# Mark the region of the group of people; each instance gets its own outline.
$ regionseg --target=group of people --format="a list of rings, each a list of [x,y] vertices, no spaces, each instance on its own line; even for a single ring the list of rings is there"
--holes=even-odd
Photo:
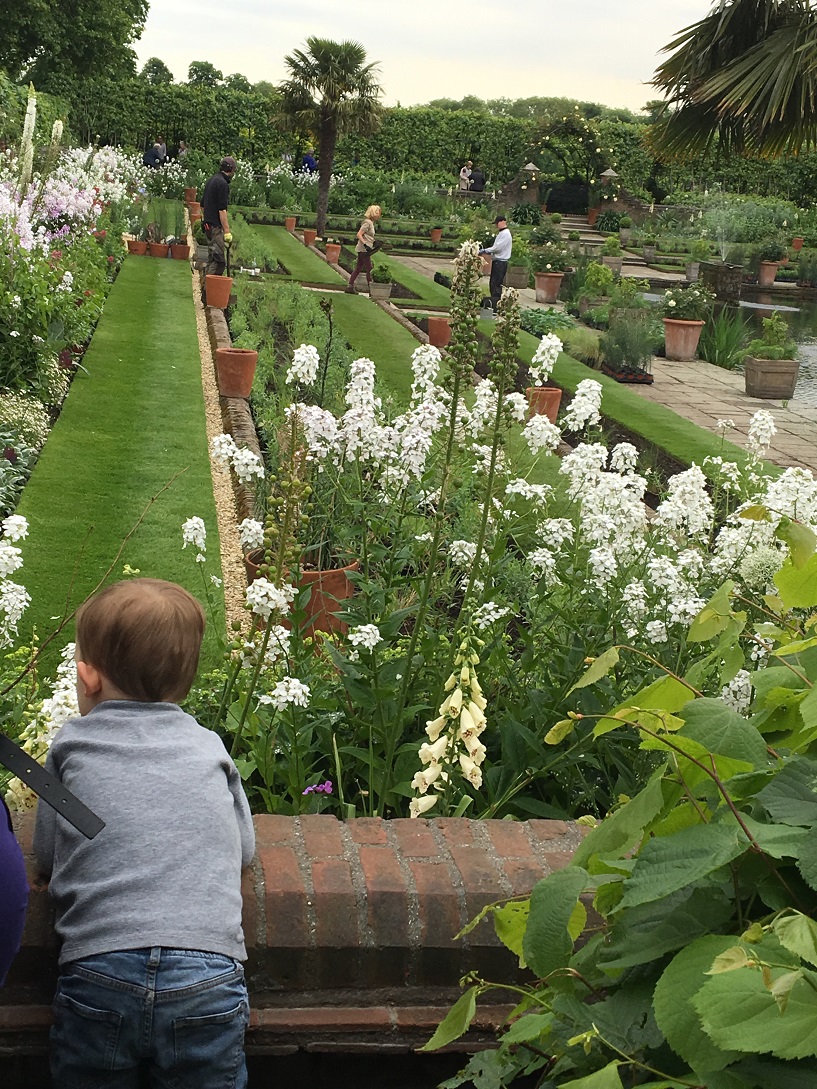
[[[479,167],[474,165],[472,161],[468,160],[461,168],[459,176],[459,187],[460,191],[466,191],[478,193],[484,192],[486,181],[485,175]]]
[[[152,168],[157,169],[163,165],[168,161],[168,154],[166,141],[164,136],[158,136],[154,142],[146,150],[143,157],[143,164]],[[178,162],[183,162],[187,155],[189,150],[184,140],[180,140],[176,158]]]

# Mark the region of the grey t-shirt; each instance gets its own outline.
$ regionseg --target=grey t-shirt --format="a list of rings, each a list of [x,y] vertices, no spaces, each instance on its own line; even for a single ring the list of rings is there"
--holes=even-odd
[[[56,929],[63,941],[60,964],[111,951],[159,946],[219,953],[243,960],[246,956],[241,920],[241,869],[253,859],[255,840],[250,809],[237,771],[220,738],[174,704],[106,700],[84,717],[67,721],[56,735],[45,765],[107,824],[90,842],[44,802],[38,805],[33,848],[43,872],[50,875],[50,892],[56,904]]]

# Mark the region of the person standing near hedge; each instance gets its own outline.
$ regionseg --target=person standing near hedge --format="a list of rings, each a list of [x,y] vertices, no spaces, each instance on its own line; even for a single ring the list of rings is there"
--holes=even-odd
[[[356,293],[355,281],[360,272],[365,272],[368,286],[371,286],[371,257],[375,244],[375,224],[382,215],[382,208],[377,205],[373,205],[366,209],[364,218],[357,234],[357,242],[356,246],[357,262],[346,289],[347,293]]]
[[[473,163],[469,160],[462,167],[459,174],[459,189],[462,191],[468,191],[470,187]]]
[[[208,262],[206,268],[206,275],[223,275],[226,268],[225,246],[232,242],[227,213],[229,201],[229,187],[237,166],[236,160],[229,155],[221,160],[219,172],[209,179],[205,187],[202,199],[202,219],[204,232],[208,242]]]
[[[512,236],[507,224],[505,215],[496,216],[495,224],[498,232],[492,245],[479,251],[479,255],[490,255],[492,259],[490,278],[490,303],[492,310],[496,312],[507,270],[512,248]]]

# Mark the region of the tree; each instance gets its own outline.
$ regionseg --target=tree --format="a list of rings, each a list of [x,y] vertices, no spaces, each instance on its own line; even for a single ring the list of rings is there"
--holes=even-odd
[[[284,60],[290,76],[281,86],[280,124],[288,130],[312,134],[318,145],[320,175],[317,209],[317,231],[322,235],[326,223],[330,181],[338,136],[345,132],[372,134],[380,124],[383,109],[378,101],[381,89],[375,77],[378,65],[366,62],[364,46],[352,41],[336,42],[311,36],[306,43],[306,51],[298,50]]]
[[[243,75],[239,73],[235,73],[228,76],[224,81],[224,86],[230,89],[244,92],[248,92],[252,90],[252,86],[249,80]]]
[[[4,6],[2,34],[0,38],[0,68],[4,68],[15,82],[33,81],[39,89],[58,92],[66,81],[109,75],[115,78],[131,76],[136,73],[135,56],[130,44],[141,36],[148,8],[148,0],[71,0],[70,5],[63,0],[17,0]]]
[[[223,73],[215,67],[212,63],[205,61],[194,61],[190,63],[188,70],[188,84],[195,86],[205,86],[216,87],[222,84],[223,77]]]
[[[152,57],[147,60],[140,73],[140,77],[155,86],[172,84],[174,80],[173,74],[166,64],[160,58]]]
[[[657,151],[669,157],[688,157],[705,151],[717,141],[723,150],[777,156],[786,152],[794,154],[817,143],[817,10],[810,0],[721,0],[705,18],[686,28],[663,50],[672,55],[657,69],[653,84],[666,93],[674,112],[651,133],[651,142]]]

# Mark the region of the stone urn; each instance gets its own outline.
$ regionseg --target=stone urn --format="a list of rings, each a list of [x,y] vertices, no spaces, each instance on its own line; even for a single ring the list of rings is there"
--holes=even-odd
[[[546,303],[555,303],[558,299],[561,286],[564,277],[564,273],[560,271],[558,272],[534,272],[535,284],[535,298],[537,302]]]

